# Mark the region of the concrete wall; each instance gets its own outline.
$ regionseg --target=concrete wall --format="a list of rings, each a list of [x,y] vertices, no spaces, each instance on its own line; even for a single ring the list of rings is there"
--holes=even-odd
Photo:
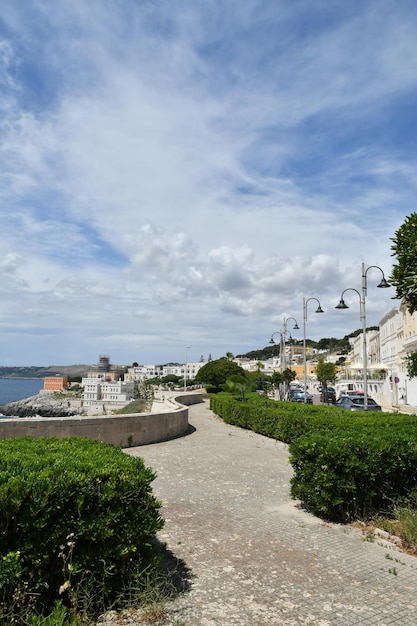
[[[27,418],[0,418],[0,438],[8,438],[29,436],[37,438],[46,437],[86,437],[124,447],[137,446],[169,440],[185,435],[188,430],[188,410],[186,406],[203,401],[203,394],[197,393],[176,396],[172,410],[167,410],[156,413],[144,413],[120,415],[81,417],[43,418],[39,417]]]

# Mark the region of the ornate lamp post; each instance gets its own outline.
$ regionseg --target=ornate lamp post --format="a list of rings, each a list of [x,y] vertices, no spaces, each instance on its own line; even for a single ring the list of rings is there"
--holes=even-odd
[[[382,274],[382,278],[380,282],[377,286],[377,288],[387,288],[391,286],[385,278],[383,270],[378,266],[372,265],[365,269],[364,263],[362,263],[362,293],[353,288],[347,288],[342,292],[339,304],[334,308],[339,309],[345,309],[349,308],[344,301],[343,296],[346,291],[352,290],[358,294],[360,303],[360,318],[362,322],[363,342],[363,377],[364,399],[364,410],[368,410],[367,368],[367,350],[366,327],[366,307],[367,285],[367,272],[373,268],[380,270]]]
[[[297,321],[294,317],[287,317],[289,318],[284,318],[283,322],[283,326],[284,330],[283,333],[283,348],[284,362],[283,360],[284,371],[286,368],[286,363],[285,344],[285,335],[288,331],[287,330],[287,322],[291,320],[295,321],[294,322],[293,330],[299,330],[299,327]],[[292,340],[291,334],[290,336],[291,340]]]
[[[288,334],[289,340],[292,341],[292,336],[288,330],[283,331],[277,331],[273,333],[269,342],[271,344],[275,345],[276,341],[274,340],[274,336],[278,334],[280,335],[280,343],[279,341],[280,349],[280,370],[282,374],[285,368],[285,357],[284,353],[285,347],[285,335]]]
[[[306,347],[306,333],[307,311],[307,306],[308,302],[313,300],[317,302],[318,306],[315,313],[323,313],[320,302],[317,298],[312,297],[307,299],[303,298],[303,354],[304,376],[304,404],[307,400],[306,396],[307,388],[307,370]]]
[[[291,317],[288,318],[284,318],[283,325],[283,330],[273,333],[269,342],[271,344],[275,344],[274,335],[280,334],[280,370],[282,375],[286,367],[285,342],[286,335],[288,335],[290,340],[292,340],[291,334],[287,329],[287,322],[293,319],[294,323],[293,329],[298,331],[299,327],[295,318]],[[285,382],[284,384],[284,390],[283,394],[285,398]]]

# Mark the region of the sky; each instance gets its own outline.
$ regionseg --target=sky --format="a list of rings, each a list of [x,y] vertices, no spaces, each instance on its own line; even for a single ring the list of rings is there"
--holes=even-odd
[[[94,364],[104,354],[115,364],[184,362],[240,354],[267,346],[272,333],[290,330],[294,339],[303,339],[305,316],[306,338],[343,337],[359,328],[363,262],[367,276],[366,320],[369,327],[399,304],[394,289],[377,289],[383,273],[388,279],[394,262],[391,237],[416,207],[417,175],[417,4],[412,0],[166,0],[2,0],[0,10],[0,206],[2,230],[0,253],[0,365]],[[347,311],[335,310],[344,289]],[[315,314],[318,299],[325,313]],[[292,331],[294,317],[301,330]]]

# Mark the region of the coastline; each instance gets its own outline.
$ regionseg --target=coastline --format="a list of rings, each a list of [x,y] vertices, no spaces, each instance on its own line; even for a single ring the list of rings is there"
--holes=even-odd
[[[72,398],[58,398],[54,397],[54,392],[46,392],[42,391],[39,393],[29,397],[13,401],[0,405],[0,417],[5,418],[16,417],[14,418],[33,417],[60,417],[80,415],[81,400]]]

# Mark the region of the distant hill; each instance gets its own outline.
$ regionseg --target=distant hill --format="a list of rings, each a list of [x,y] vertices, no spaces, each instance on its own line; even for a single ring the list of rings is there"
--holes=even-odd
[[[362,333],[362,329],[358,329],[341,339],[333,338],[323,338],[317,341],[306,339],[306,345],[314,348],[322,352],[328,352],[340,354],[346,354],[349,352],[350,348],[349,338],[355,337],[361,333]],[[237,357],[244,358],[248,358],[252,360],[267,360],[279,354],[279,337],[276,337],[276,341],[275,345],[269,345],[263,348],[251,351],[244,354],[238,354]],[[293,337],[292,340],[293,345],[298,345],[302,344],[302,340]],[[367,327],[367,331],[372,330],[378,330],[378,326]],[[289,343],[287,339],[287,344]]]
[[[0,366],[0,378],[41,378],[58,375],[73,377],[78,376],[86,376],[88,372],[94,369],[92,365],[79,365],[64,366],[54,365],[45,367],[35,366],[14,366],[10,367],[4,366]]]

